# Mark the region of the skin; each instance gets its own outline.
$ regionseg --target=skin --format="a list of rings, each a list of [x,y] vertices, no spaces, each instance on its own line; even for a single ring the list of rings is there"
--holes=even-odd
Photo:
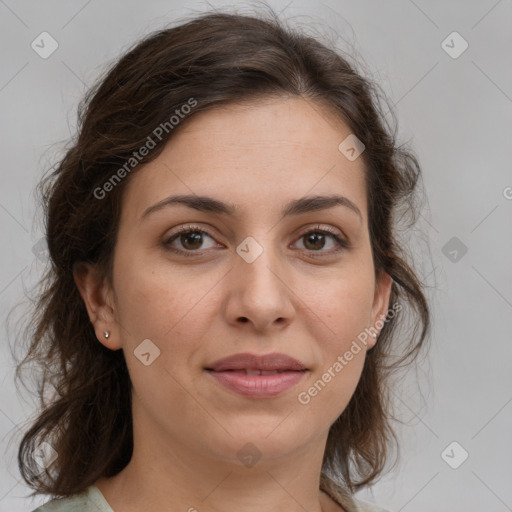
[[[298,393],[307,390],[351,345],[357,336],[388,310],[391,279],[383,272],[376,281],[369,237],[362,157],[350,162],[337,147],[351,133],[348,127],[311,102],[295,98],[270,100],[198,113],[182,125],[157,158],[130,176],[125,192],[114,259],[113,288],[99,278],[95,268],[85,263],[77,269],[74,276],[100,343],[112,350],[123,349],[133,386],[134,454],[128,466],[116,476],[96,483],[113,509],[125,512],[148,510],[218,511],[319,512],[343,510],[318,488],[322,459],[330,426],[345,409],[360,378],[366,352],[376,342],[373,338],[306,406],[298,402]],[[221,386],[203,368],[217,359],[241,352],[266,354],[279,351],[300,360],[310,369],[299,384],[276,397],[262,399],[246,398]],[[166,207],[140,220],[146,208],[173,194],[205,195],[238,205],[237,217],[202,212],[182,206]],[[362,219],[344,205],[281,219],[281,209],[291,200],[306,196],[342,194],[358,206]],[[182,225],[209,230],[199,241],[183,235],[168,244],[178,250],[203,253],[189,258],[166,250],[164,243]],[[303,235],[318,225],[332,228],[351,244],[337,253],[337,242],[328,234],[323,244]],[[254,238],[264,251],[250,264],[234,251],[248,235]],[[161,354],[147,367],[133,353],[144,339],[151,339]],[[243,465],[236,453],[250,441],[262,456],[252,468]]]

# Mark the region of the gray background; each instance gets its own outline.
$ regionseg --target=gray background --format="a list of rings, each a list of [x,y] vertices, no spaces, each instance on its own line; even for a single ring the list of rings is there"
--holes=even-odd
[[[362,496],[394,511],[512,511],[512,419],[511,324],[512,182],[510,145],[512,141],[512,4],[510,0],[428,2],[424,0],[292,2],[270,1],[270,5],[292,23],[307,25],[336,39],[337,33],[363,57],[370,73],[377,79],[396,107],[401,137],[412,144],[423,167],[427,201],[409,247],[419,256],[418,270],[430,287],[434,319],[430,354],[417,371],[398,384],[395,396],[399,414],[405,424],[399,428],[402,458],[398,467]],[[63,143],[75,130],[77,102],[100,72],[138,38],[180,17],[227,4],[219,2],[131,1],[0,1],[0,34],[3,52],[0,70],[1,154],[0,226],[2,239],[0,274],[0,309],[2,320],[0,411],[0,512],[30,511],[48,498],[30,499],[16,466],[16,445],[35,404],[28,394],[17,395],[13,380],[13,363],[8,346],[5,320],[12,307],[24,299],[24,293],[43,271],[43,256],[34,249],[44,230],[36,211],[33,189],[44,171],[63,154]],[[48,31],[60,46],[48,59],[42,59],[30,46],[42,31]],[[455,30],[470,44],[466,51],[454,59],[447,53],[441,43]],[[456,53],[463,47],[452,35],[446,42]],[[456,470],[449,466],[460,463],[463,449],[470,455]],[[244,4],[239,11],[251,13],[251,4]],[[458,445],[443,452],[455,440]],[[461,257],[463,245],[468,251]]]

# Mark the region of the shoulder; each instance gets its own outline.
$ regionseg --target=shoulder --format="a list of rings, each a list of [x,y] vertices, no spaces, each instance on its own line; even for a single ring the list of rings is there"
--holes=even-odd
[[[51,500],[31,512],[113,512],[101,493],[95,486],[90,486],[83,492],[69,497]]]
[[[375,504],[356,497],[352,494],[342,485],[331,478],[322,471],[320,481],[320,489],[327,494],[340,506],[347,512],[391,512]]]
[[[364,500],[353,498],[354,508],[354,512],[392,512],[373,503]]]

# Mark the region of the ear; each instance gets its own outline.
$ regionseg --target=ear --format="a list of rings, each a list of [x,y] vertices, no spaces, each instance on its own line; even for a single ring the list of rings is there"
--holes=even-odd
[[[108,287],[105,278],[101,278],[99,273],[94,265],[84,262],[78,262],[73,269],[73,277],[87,310],[89,318],[94,327],[95,332],[98,339],[104,346],[112,350],[117,350],[122,348],[120,341],[118,325],[115,316],[113,296],[112,290]],[[104,332],[109,331],[109,337],[105,339]]]
[[[372,332],[377,331],[377,337],[370,336],[367,344],[368,346],[368,350],[372,348],[376,343],[381,329],[389,308],[389,302],[393,280],[386,272],[381,271],[376,281],[373,305],[372,308],[372,320],[371,322]]]

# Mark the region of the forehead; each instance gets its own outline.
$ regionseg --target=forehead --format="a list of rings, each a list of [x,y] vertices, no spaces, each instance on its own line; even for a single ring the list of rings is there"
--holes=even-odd
[[[231,105],[194,114],[167,143],[161,154],[153,161],[143,166],[132,175],[125,191],[123,217],[139,218],[146,208],[172,194],[212,195],[222,201],[236,204],[242,212],[253,207],[279,210],[283,204],[299,197],[337,193],[347,197],[358,206],[364,217],[366,213],[366,199],[363,161],[361,157],[351,162],[337,147],[351,133],[349,127],[320,105],[299,98],[266,100],[258,103]]]

